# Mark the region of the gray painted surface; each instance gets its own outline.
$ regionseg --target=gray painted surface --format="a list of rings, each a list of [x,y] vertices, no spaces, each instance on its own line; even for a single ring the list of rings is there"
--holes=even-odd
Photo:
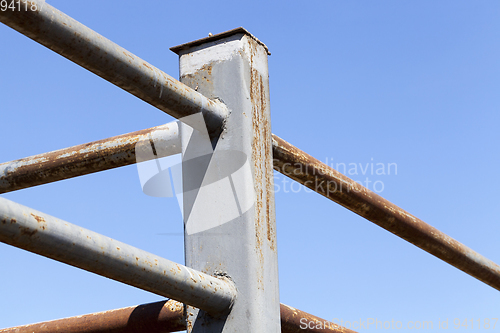
[[[209,41],[180,51],[181,81],[210,98],[223,101],[230,111],[223,133],[217,142],[210,144],[206,132],[193,130],[183,123],[180,128],[183,157],[183,184],[192,190],[184,192],[184,208],[186,265],[208,274],[226,276],[235,282],[237,289],[237,297],[228,316],[214,318],[190,306],[187,310],[188,332],[280,332],[279,296],[273,182],[272,152],[267,61],[267,49],[248,34],[238,33],[232,36]],[[200,163],[193,164],[188,161],[198,156]]]
[[[4,243],[60,261],[65,263],[157,294],[166,297],[172,298],[204,309],[212,313],[227,312],[233,301],[235,293],[233,284],[229,281],[212,277],[192,269],[107,237],[0,197],[0,242]]]

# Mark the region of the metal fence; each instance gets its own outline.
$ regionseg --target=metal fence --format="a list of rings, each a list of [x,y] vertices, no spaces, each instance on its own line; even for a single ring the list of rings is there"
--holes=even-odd
[[[0,21],[54,51],[179,120],[173,123],[0,164],[0,193],[4,193],[136,163],[158,162],[161,157],[182,153],[181,182],[185,231],[186,266],[168,260],[5,199],[0,199],[0,241],[172,299],[165,301],[42,323],[0,330],[6,332],[172,332],[186,329],[190,332],[234,332],[243,330],[249,332],[348,332],[352,331],[288,306],[279,303],[273,176],[274,169],[500,291],[500,267],[462,244],[271,133],[267,57],[267,47],[242,27],[172,48],[180,57],[180,82],[44,2],[21,0],[17,8],[0,12]],[[168,191],[169,180],[161,177],[149,179],[149,191]],[[303,322],[324,324],[304,327]]]

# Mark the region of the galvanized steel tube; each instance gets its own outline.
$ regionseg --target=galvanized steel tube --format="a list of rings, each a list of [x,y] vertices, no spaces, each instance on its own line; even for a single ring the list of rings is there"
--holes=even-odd
[[[433,227],[349,178],[278,137],[273,134],[273,145],[274,169],[300,183],[396,235],[496,289],[500,291],[500,266]]]
[[[176,154],[181,152],[178,122],[172,122],[167,124],[126,134],[42,154],[0,164],[0,193],[4,193],[66,179],[106,170],[136,163],[136,146],[138,142],[153,142],[162,149],[156,149],[158,153],[157,158]],[[146,153],[140,156],[147,156]]]
[[[176,80],[167,74],[63,13],[43,1],[31,0],[21,0],[20,10],[12,11],[0,11],[0,21],[21,33],[65,57],[110,82],[152,105],[176,118],[182,118],[199,112],[203,113],[209,132],[213,135],[220,133],[224,119],[227,115],[227,109],[223,103],[211,100]]]
[[[214,277],[192,269],[107,237],[26,207],[0,197],[0,241],[86,270],[154,293],[166,297],[175,299],[204,310],[210,313],[220,313],[228,311],[232,304],[236,294],[233,284],[226,279]]]

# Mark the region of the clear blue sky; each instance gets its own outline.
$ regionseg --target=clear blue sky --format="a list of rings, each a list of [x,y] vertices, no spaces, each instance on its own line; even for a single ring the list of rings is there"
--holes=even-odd
[[[168,48],[242,25],[266,44],[272,53],[269,62],[273,132],[322,161],[358,165],[357,175],[348,166],[347,171],[354,180],[377,182],[379,194],[494,261],[500,263],[499,173],[500,75],[500,3],[496,1],[250,1],[71,1],[53,0],[49,3],[176,78],[178,74],[178,58]],[[330,320],[337,318],[347,321],[374,319],[382,321],[432,321],[435,328],[421,331],[439,333],[438,322],[448,318],[451,332],[500,332],[500,322],[495,330],[471,329],[469,320],[500,318],[499,292],[330,201],[295,184],[293,188],[277,174],[276,201],[281,302]],[[0,163],[170,122],[174,119],[7,27],[0,24]],[[183,263],[183,236],[164,234],[182,232],[182,219],[176,200],[152,198],[142,194],[135,165],[6,194],[6,198],[176,261]],[[0,243],[0,328],[157,301],[160,297]],[[397,174],[361,173],[368,163],[397,164]],[[454,329],[453,319],[468,320],[469,328]],[[386,331],[372,328],[360,332]]]

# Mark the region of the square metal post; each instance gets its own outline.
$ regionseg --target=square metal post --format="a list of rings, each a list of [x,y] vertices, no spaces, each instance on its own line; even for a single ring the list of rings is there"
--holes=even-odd
[[[237,297],[229,313],[224,316],[215,318],[192,307],[187,307],[188,332],[280,332],[279,298],[274,193],[270,116],[267,47],[244,29],[240,28],[172,48],[180,57],[180,80],[209,98],[225,103],[230,113],[225,121],[222,135],[217,138],[209,138],[202,118],[191,117],[184,119],[180,128],[183,156],[182,170],[183,202],[183,214],[185,226],[185,247],[186,265],[209,274],[232,280],[237,287]]]

